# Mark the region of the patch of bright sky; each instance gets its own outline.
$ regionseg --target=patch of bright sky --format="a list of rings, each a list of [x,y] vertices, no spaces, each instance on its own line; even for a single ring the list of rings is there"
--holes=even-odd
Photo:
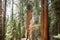
[[[10,16],[8,17],[10,17],[12,13],[12,0],[9,0],[7,3],[7,13],[6,17]],[[14,0],[13,9],[14,12],[13,13],[17,15],[18,11],[17,12],[18,9],[16,5],[17,3],[18,5],[18,0]]]
[[[7,3],[7,16],[6,14],[7,18],[9,16],[10,18],[12,10],[12,8],[11,10],[12,6],[12,0],[8,0]],[[21,9],[17,6],[21,6],[17,3],[19,3],[19,0],[14,0],[14,4],[13,8],[14,10],[13,9],[14,13],[15,15],[16,13],[16,17],[18,15],[18,11]],[[39,7],[41,7],[41,1],[39,4]],[[51,1],[49,0],[49,4]],[[4,0],[2,0],[2,1],[3,1]]]

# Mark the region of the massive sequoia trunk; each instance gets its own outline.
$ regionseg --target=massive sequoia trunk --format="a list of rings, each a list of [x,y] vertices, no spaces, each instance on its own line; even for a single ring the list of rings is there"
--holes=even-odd
[[[41,0],[41,4],[42,10],[42,17],[41,22],[42,20],[41,32],[41,40],[49,40],[49,34],[48,36],[49,33],[48,28],[49,30],[48,23],[48,7],[47,3],[48,5],[48,0]]]

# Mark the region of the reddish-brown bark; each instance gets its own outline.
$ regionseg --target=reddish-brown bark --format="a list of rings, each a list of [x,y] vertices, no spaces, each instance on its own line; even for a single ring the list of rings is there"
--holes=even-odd
[[[47,3],[48,5],[48,0],[41,0],[41,4],[42,10],[41,15],[42,13],[41,19],[42,17],[41,24],[42,22],[41,29],[41,40],[49,40],[49,34],[48,36],[49,32],[48,28],[49,30],[48,23],[48,7]]]
[[[41,0],[41,15],[42,13],[41,18],[41,40],[44,40],[44,10],[43,10],[44,8],[43,4],[44,6],[44,0]]]
[[[33,27],[29,24],[31,24],[32,14],[32,9],[28,9],[30,10],[27,10],[27,26],[26,24],[27,28],[27,40],[29,39],[30,35],[32,29],[30,28]]]

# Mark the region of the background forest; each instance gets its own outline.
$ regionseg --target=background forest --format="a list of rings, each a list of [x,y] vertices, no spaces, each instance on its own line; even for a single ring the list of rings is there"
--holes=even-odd
[[[26,28],[27,30],[26,26],[27,16],[27,7],[28,5],[27,0],[2,0],[2,7],[3,13],[2,11],[3,15],[2,14],[3,18],[3,35],[5,40],[23,40],[21,39],[28,37],[25,35],[27,35],[26,31],[27,32]],[[54,38],[60,38],[59,33],[60,35],[60,30],[59,32],[60,28],[59,30],[60,26],[59,28],[60,24],[59,26],[60,22],[59,19],[60,21],[60,7],[59,3],[60,5],[60,0],[48,0],[48,9],[49,23],[49,32],[50,40],[58,40]],[[41,1],[39,0],[30,0],[29,3],[31,4],[33,12],[32,13],[32,21],[34,24],[33,30],[34,28],[34,30],[31,35],[32,35],[31,40],[39,40],[40,38],[41,33],[40,35],[41,20]],[[4,26],[5,26],[5,27],[4,28]],[[31,30],[32,30],[32,29],[31,28]]]

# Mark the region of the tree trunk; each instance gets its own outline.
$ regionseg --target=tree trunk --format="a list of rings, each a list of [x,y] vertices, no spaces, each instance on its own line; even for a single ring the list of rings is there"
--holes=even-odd
[[[31,38],[32,28],[31,30],[32,26],[31,22],[32,20],[32,8],[30,4],[28,4],[27,7],[27,24],[26,22],[27,30],[27,40],[31,40]]]
[[[49,30],[48,23],[48,7],[47,3],[48,5],[48,0],[41,0],[41,1],[42,13],[41,12],[42,16],[42,20],[40,21],[42,21],[41,32],[41,40],[49,40],[49,32],[48,28]]]
[[[3,40],[2,31],[2,0],[0,0],[0,40]]]
[[[3,36],[4,36],[4,38],[5,38],[5,25],[6,25],[6,3],[7,3],[7,0],[4,0],[5,4],[4,4],[4,14],[3,14]],[[5,40],[5,39],[4,39]]]

